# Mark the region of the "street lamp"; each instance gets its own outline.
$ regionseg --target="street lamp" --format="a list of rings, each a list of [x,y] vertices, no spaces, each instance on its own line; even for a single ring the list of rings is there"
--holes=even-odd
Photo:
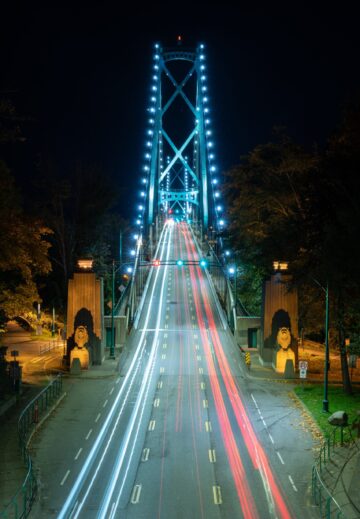
[[[53,338],[55,335],[55,308],[53,305],[52,312],[52,330],[51,334]]]
[[[228,272],[230,276],[234,276],[234,292],[235,306],[236,304],[237,285],[237,266],[236,264],[234,265],[229,266],[228,271]]]
[[[329,330],[329,298],[328,281],[324,288],[317,280],[313,278],[315,282],[325,293],[325,350],[324,373],[324,387],[323,408],[323,412],[329,413],[328,388],[328,382],[329,360],[329,344],[328,340]]]
[[[325,291],[326,303],[325,308],[326,306],[325,317],[325,355],[324,378],[324,388],[323,411],[325,412],[329,412],[328,389],[328,380],[329,358],[329,348],[328,339],[329,317],[329,302],[328,283],[327,283]]]

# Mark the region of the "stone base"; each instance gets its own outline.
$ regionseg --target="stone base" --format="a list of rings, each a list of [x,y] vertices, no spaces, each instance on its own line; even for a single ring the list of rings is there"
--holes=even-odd
[[[70,353],[70,365],[72,368],[74,359],[79,359],[81,369],[88,369],[89,367],[89,353],[87,349],[85,348],[74,348]]]

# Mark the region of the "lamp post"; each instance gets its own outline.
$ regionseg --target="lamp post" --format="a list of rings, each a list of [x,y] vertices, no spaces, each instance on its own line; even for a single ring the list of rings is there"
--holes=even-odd
[[[115,304],[115,276],[118,271],[123,267],[127,266],[128,273],[132,271],[132,268],[128,266],[130,265],[134,264],[132,262],[122,263],[115,269],[116,263],[113,259],[112,266],[112,277],[111,300],[111,331],[110,354],[110,358],[115,360],[115,331],[114,320],[115,314],[114,316]]]
[[[110,354],[110,358],[113,359],[115,358],[115,339],[114,318],[114,308],[115,302],[114,304],[115,296],[115,262],[113,259],[112,266],[112,294],[111,315],[111,335]]]
[[[55,335],[55,309],[53,305],[52,312],[52,331],[51,333],[53,338]]]
[[[325,307],[326,308],[325,313],[325,355],[324,378],[324,391],[323,408],[323,412],[329,412],[328,389],[328,380],[329,358],[329,348],[328,339],[329,317],[329,300],[328,287],[328,283],[327,283],[325,291],[326,304]]]
[[[234,297],[235,305],[236,307],[237,283],[237,265],[235,264],[233,265],[231,265],[228,269],[229,274],[232,276],[234,276]]]
[[[323,406],[322,411],[328,413],[329,411],[328,388],[328,382],[329,360],[329,344],[328,340],[329,330],[329,296],[328,281],[326,284],[326,288],[321,285],[315,278],[314,280],[316,283],[325,293],[325,349],[324,372],[324,387]]]

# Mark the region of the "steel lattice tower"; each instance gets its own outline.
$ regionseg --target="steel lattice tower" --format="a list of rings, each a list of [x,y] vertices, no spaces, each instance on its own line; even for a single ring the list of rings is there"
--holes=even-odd
[[[157,43],[154,50],[150,105],[148,109],[150,115],[147,139],[146,163],[144,167],[148,177],[142,181],[147,184],[146,202],[143,208],[146,226],[151,225],[158,213],[177,214],[186,218],[201,221],[205,230],[211,224],[216,213],[215,200],[219,193],[209,189],[217,180],[210,181],[210,176],[215,171],[209,125],[207,88],[206,83],[204,45],[200,45],[194,50],[183,48],[179,46],[175,49],[164,49]]]

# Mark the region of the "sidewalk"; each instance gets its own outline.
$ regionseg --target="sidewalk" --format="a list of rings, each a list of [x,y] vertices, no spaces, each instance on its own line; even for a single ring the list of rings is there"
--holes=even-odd
[[[337,447],[331,458],[325,465],[322,471],[321,476],[323,482],[341,509],[344,515],[344,519],[360,519],[360,440],[356,438],[356,431],[353,432],[354,443],[341,447]],[[297,384],[302,382],[297,373],[294,378],[285,379],[283,375],[275,372],[272,367],[266,367],[261,364],[259,360],[259,356],[257,352],[251,352],[251,366],[248,372],[248,377],[266,380]],[[320,383],[319,378],[312,377],[310,373],[305,382]],[[333,381],[337,381],[337,376],[335,376]],[[309,479],[311,478],[311,474],[309,474]]]
[[[21,393],[17,401],[7,410],[0,416],[0,437],[2,441],[2,446],[0,450],[0,518],[4,508],[20,488],[26,476],[27,471],[21,455],[18,437],[18,422],[20,415],[23,410],[40,392],[46,386],[40,385],[23,384]],[[116,359],[110,359],[107,352],[102,365],[98,366],[92,366],[91,369],[82,371],[79,376],[71,376],[68,372],[64,372],[63,383],[63,392],[69,392],[76,390],[76,386],[81,380],[94,380],[94,381],[117,376],[116,371],[119,360],[119,355],[117,351]],[[53,370],[63,371],[62,365],[52,366]]]

